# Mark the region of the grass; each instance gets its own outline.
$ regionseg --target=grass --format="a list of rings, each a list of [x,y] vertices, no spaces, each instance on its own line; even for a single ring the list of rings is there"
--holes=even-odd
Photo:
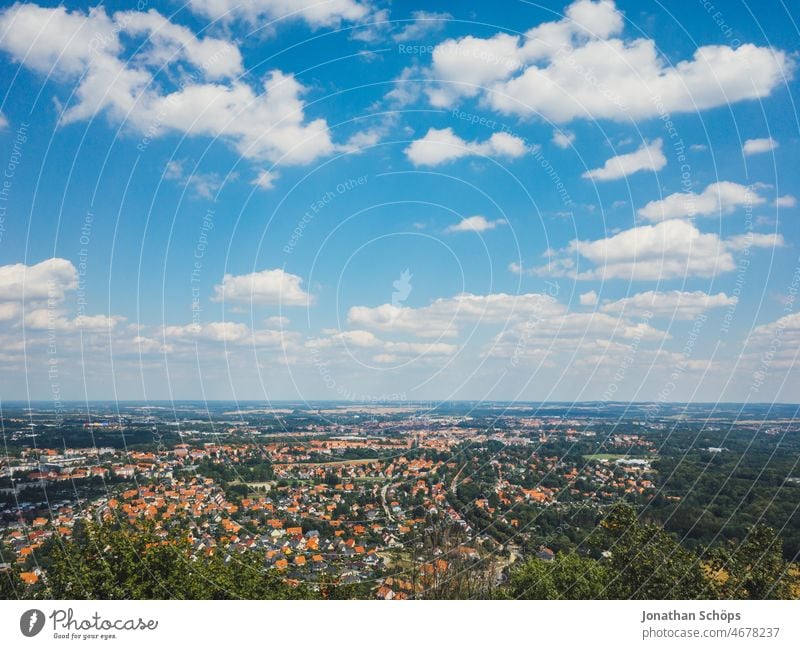
[[[378,458],[361,458],[359,459],[349,459],[333,461],[313,463],[309,462],[285,463],[277,463],[273,466],[282,468],[303,467],[303,466],[310,467],[324,466],[345,465],[351,464],[354,465],[367,464],[381,460]]]
[[[623,454],[597,453],[598,454],[583,455],[584,459],[589,460],[615,460],[630,457],[629,455]]]

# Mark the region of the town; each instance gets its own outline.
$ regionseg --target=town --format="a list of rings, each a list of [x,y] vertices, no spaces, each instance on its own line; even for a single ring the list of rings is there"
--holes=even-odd
[[[188,541],[193,555],[230,557],[250,553],[289,584],[318,588],[322,582],[350,586],[357,597],[387,599],[434,596],[466,574],[473,584],[502,585],[514,564],[529,556],[550,562],[557,553],[589,547],[596,522],[607,508],[622,500],[654,517],[679,521],[693,515],[689,485],[716,464],[724,471],[726,457],[739,459],[738,448],[747,441],[759,448],[798,448],[798,425],[778,412],[731,419],[730,414],[668,410],[628,412],[616,407],[390,404],[326,404],[237,407],[231,404],[127,405],[99,404],[92,410],[68,407],[57,416],[45,407],[5,407],[3,425],[6,453],[0,461],[0,570],[15,573],[22,591],[46,586],[48,546],[69,542],[81,522],[148,527],[162,539],[178,534]],[[795,503],[800,492],[800,476],[775,459],[759,487],[768,496]],[[796,556],[800,530],[796,510],[775,506],[768,513],[783,532],[787,558]],[[705,542],[699,531],[718,533],[712,521],[700,520],[685,542],[698,546]],[[732,512],[745,521],[749,512],[742,506]],[[787,473],[777,484],[772,470]],[[685,471],[695,461],[697,475]],[[719,516],[730,515],[719,502]],[[751,449],[747,458],[762,458]]]

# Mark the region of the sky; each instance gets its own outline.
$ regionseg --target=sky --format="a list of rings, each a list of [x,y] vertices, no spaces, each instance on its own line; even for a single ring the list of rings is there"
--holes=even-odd
[[[669,4],[603,0],[565,2],[388,2],[380,0],[190,0],[183,2],[126,1],[101,4],[3,3],[0,21],[0,402],[120,399],[350,400],[375,402],[432,400],[798,402],[800,256],[797,82],[799,10],[787,3],[704,0]]]

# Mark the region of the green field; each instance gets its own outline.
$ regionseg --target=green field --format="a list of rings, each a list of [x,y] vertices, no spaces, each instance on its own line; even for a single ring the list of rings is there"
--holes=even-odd
[[[629,455],[623,454],[597,453],[598,454],[583,455],[584,459],[589,460],[609,460],[609,461],[631,457]]]

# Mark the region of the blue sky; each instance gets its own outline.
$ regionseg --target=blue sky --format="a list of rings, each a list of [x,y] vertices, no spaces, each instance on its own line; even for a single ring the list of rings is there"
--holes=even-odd
[[[797,401],[800,324],[795,299],[800,279],[798,208],[797,28],[791,8],[727,2],[686,2],[669,8],[633,2],[461,3],[405,3],[287,0],[206,0],[150,5],[145,0],[63,8],[51,3],[5,4],[0,12],[0,162],[4,176],[0,220],[0,399],[175,398],[419,400],[423,399]]]

